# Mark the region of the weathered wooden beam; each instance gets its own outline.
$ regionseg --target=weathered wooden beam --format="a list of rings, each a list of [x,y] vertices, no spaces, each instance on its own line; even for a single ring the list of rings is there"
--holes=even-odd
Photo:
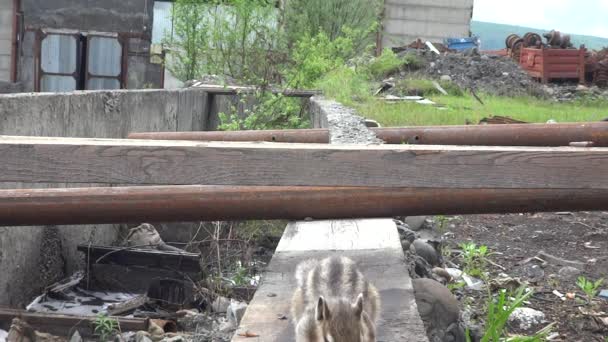
[[[295,342],[294,328],[291,322],[290,309],[291,298],[296,288],[296,284],[294,272],[299,262],[309,259],[320,259],[332,255],[346,256],[355,261],[367,279],[377,287],[382,304],[377,329],[377,341],[428,342],[423,324],[419,315],[410,278],[404,262],[404,256],[395,224],[391,219],[373,219],[371,220],[350,220],[293,222],[288,225],[267,268],[261,284],[246,311],[239,328],[233,338],[232,342],[246,342],[252,340],[264,342]],[[247,331],[259,335],[255,339],[244,337]]]
[[[608,148],[544,147],[509,147],[406,145],[343,146],[312,144],[245,143],[174,141],[10,137],[0,137],[0,182],[92,183],[177,185],[182,184],[287,186],[355,186],[439,188],[584,189],[608,189]]]

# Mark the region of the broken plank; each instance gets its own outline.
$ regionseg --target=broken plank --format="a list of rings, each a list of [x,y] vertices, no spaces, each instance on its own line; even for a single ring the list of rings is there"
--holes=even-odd
[[[252,340],[238,335],[250,332],[259,335],[254,341],[275,342],[289,342],[295,340],[294,329],[290,315],[290,307],[291,297],[296,288],[294,274],[297,264],[301,261],[312,258],[320,259],[332,255],[346,256],[354,260],[368,280],[376,286],[380,294],[382,303],[377,328],[377,341],[392,341],[417,342],[428,341],[423,324],[419,315],[410,278],[406,266],[395,223],[390,219],[371,219],[365,220],[321,221],[295,222],[289,224],[285,231],[253,299],[248,307],[232,342],[243,342]]]
[[[25,310],[0,308],[0,326],[9,326],[13,318],[20,318],[39,331],[46,332],[63,337],[69,337],[76,329],[82,335],[86,337],[90,337],[94,335],[94,326],[95,316],[71,316],[58,314],[42,313],[32,313]],[[149,319],[137,318],[111,317],[117,321],[122,331],[147,331],[149,322]]]
[[[126,266],[138,266],[164,269],[168,269],[190,273],[195,273],[200,271],[200,255],[192,253],[184,253],[151,249],[138,249],[130,247],[92,246],[82,244],[77,246],[77,250],[83,252],[86,258],[88,264],[98,263],[105,264],[112,264]]]
[[[205,142],[60,138],[0,137],[0,182],[22,182],[130,184],[178,185],[183,184],[293,186],[358,186],[433,188],[579,189],[608,189],[608,148],[468,146],[402,145],[349,145]]]

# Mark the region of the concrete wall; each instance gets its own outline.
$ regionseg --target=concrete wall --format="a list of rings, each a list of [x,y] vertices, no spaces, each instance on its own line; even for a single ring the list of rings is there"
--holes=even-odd
[[[10,82],[11,53],[13,22],[13,0],[0,0],[0,81]]]
[[[470,25],[473,9],[473,0],[385,0],[382,43],[383,48],[387,48],[407,45],[419,38],[423,40],[429,40],[433,42],[442,42],[444,38],[455,37],[468,37],[470,32]]]
[[[206,130],[208,120],[207,93],[196,89],[181,89],[177,90],[103,91],[49,94],[22,94],[0,95],[0,135],[28,135],[115,138],[124,138],[129,133],[135,131],[164,130],[171,131]],[[92,225],[86,226],[4,227],[0,227],[0,305],[22,307],[46,286],[84,266],[82,258],[76,251],[76,245],[81,243],[110,244],[120,239],[127,227],[123,225]],[[0,183],[0,188],[32,188],[65,187],[65,184],[42,184]],[[187,225],[180,225],[180,234],[184,235]],[[71,184],[69,186],[90,186],[95,184]]]

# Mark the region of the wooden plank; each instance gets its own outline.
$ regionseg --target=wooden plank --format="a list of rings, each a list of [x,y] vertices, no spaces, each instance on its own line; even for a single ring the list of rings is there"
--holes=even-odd
[[[419,342],[428,341],[423,324],[418,313],[411,282],[404,262],[404,258],[395,224],[391,219],[295,222],[288,225],[258,289],[243,318],[240,326],[232,341],[237,342],[257,341],[272,342],[294,342],[294,328],[290,320],[290,304],[295,285],[294,271],[300,261],[311,258],[321,258],[337,254],[349,257],[356,262],[366,277],[378,288],[382,302],[377,329],[377,341],[390,341]],[[247,331],[255,333],[260,337],[253,339],[239,336]],[[279,319],[285,315],[289,319]]]
[[[0,137],[0,182],[43,182],[176,185],[189,184],[221,185],[304,186],[359,186],[432,188],[589,189],[608,189],[608,148],[546,147],[508,147],[405,145],[340,146],[321,144],[249,143],[55,138]]]

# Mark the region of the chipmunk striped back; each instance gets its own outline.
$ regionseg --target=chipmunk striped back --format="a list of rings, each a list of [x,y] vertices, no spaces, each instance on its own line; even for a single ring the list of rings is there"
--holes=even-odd
[[[327,341],[336,342],[375,342],[375,323],[377,319],[380,306],[380,301],[378,293],[375,287],[367,281],[354,262],[349,258],[338,256],[334,256],[321,260],[308,260],[299,264],[296,270],[297,287],[292,298],[292,317],[296,327],[296,342],[323,342]]]

